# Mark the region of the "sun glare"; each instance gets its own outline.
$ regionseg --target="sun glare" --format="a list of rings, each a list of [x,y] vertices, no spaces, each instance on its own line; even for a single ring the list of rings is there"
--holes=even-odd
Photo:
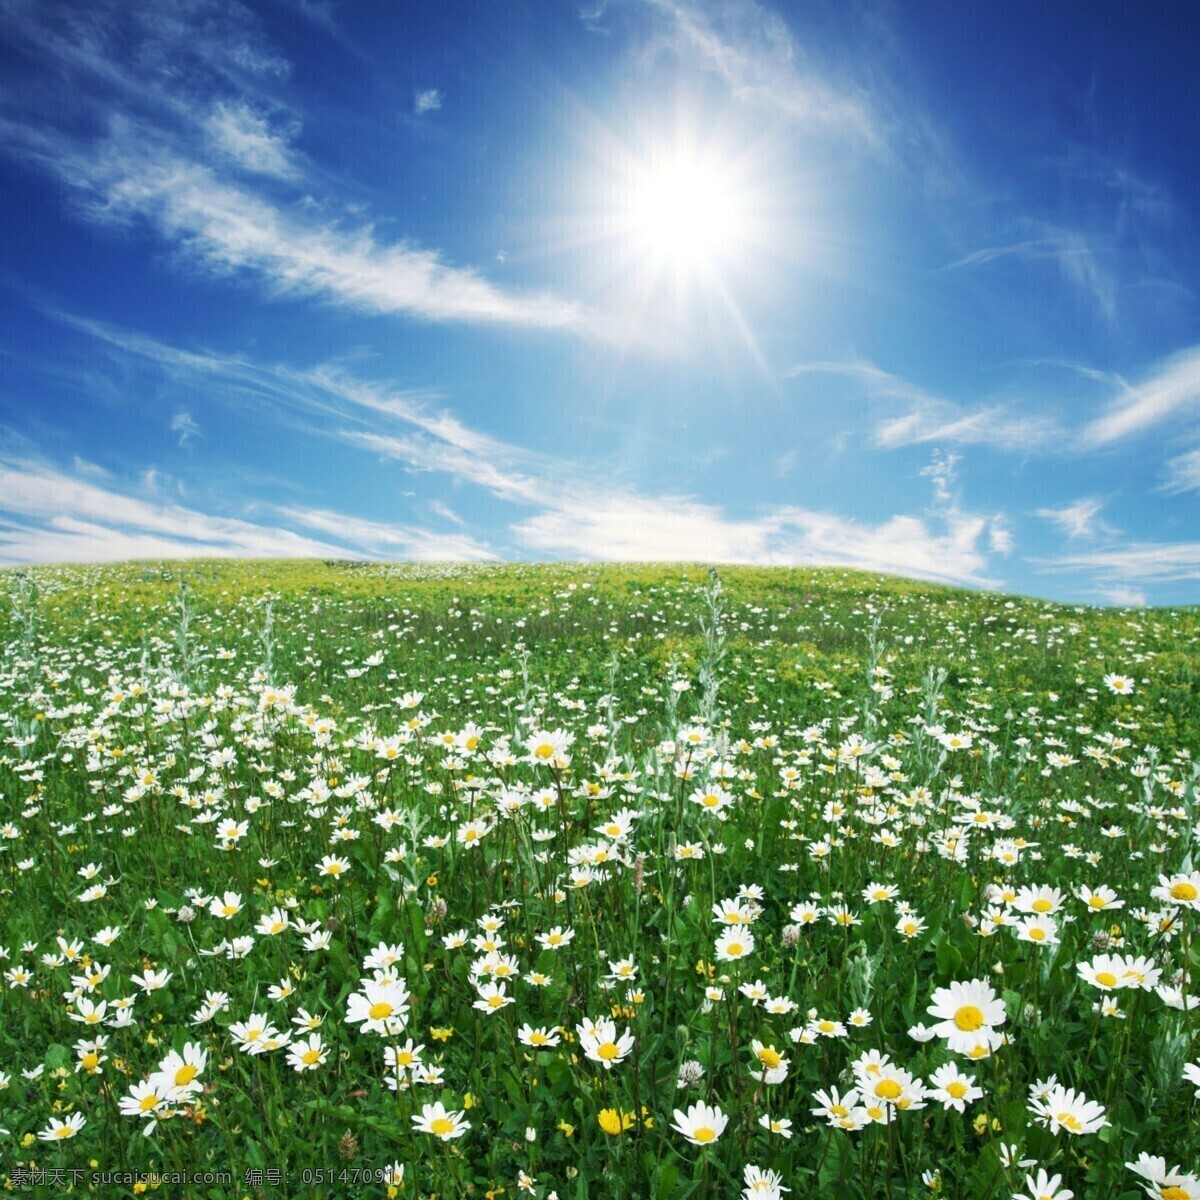
[[[625,214],[628,230],[642,251],[677,269],[704,266],[732,256],[746,232],[743,226],[745,215],[736,186],[721,166],[692,155],[675,153],[655,159],[640,168],[631,179]]]

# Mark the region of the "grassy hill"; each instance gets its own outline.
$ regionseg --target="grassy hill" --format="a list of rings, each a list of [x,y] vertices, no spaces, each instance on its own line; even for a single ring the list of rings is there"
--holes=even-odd
[[[847,571],[656,565],[458,565],[204,561],[0,571],[0,880],[5,1009],[0,1033],[0,1123],[17,1192],[38,1182],[11,1164],[88,1163],[163,1173],[191,1195],[327,1195],[358,1184],[403,1194],[664,1197],[771,1194],[771,1170],[797,1195],[1010,1197],[1025,1177],[1016,1157],[1062,1173],[1078,1196],[1138,1195],[1137,1156],[1200,1154],[1188,1063],[1200,1064],[1195,886],[1199,611],[1069,607]]]

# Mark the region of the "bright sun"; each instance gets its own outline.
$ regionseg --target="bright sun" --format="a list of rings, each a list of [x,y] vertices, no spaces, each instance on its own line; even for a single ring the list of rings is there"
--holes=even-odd
[[[706,267],[731,256],[745,236],[745,210],[735,182],[717,164],[688,153],[674,152],[641,165],[631,179],[623,215],[628,233],[644,252],[675,270]]]

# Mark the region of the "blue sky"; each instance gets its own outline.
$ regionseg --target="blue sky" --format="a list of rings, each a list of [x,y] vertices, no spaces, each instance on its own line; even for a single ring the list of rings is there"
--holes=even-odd
[[[0,0],[0,297],[0,562],[79,561],[208,554],[438,559],[635,559],[843,565],[1089,603],[1194,602],[1200,570],[1200,270],[1194,197],[1200,193],[1200,130],[1185,7],[1158,6],[1152,19],[1127,5],[601,0],[401,5],[299,0],[254,3]]]

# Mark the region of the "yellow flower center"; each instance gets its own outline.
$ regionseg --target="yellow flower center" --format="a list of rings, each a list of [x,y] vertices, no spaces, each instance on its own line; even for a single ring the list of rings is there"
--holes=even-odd
[[[443,1136],[452,1132],[454,1128],[454,1123],[449,1119],[444,1117],[440,1117],[433,1120],[430,1126],[431,1132],[439,1136]]]
[[[368,1015],[371,1020],[382,1020],[387,1018],[392,1015],[394,1008],[390,1003],[381,1001],[372,1005],[368,1011]]]
[[[1105,907],[1107,902],[1103,897],[1094,895],[1087,901],[1091,907],[1095,909],[1101,909]]]
[[[160,1101],[159,1097],[155,1094],[151,1093],[143,1097],[140,1103],[140,1108],[142,1112],[146,1112],[151,1111],[159,1105]]]
[[[1064,1112],[1059,1114],[1057,1120],[1059,1124],[1077,1134],[1082,1132],[1082,1124],[1074,1113]]]
[[[1195,901],[1200,893],[1196,887],[1191,883],[1184,880],[1173,885],[1170,890],[1170,894],[1173,899],[1185,901]]]
[[[620,1057],[620,1051],[617,1045],[613,1042],[609,1041],[601,1044],[597,1048],[597,1054],[602,1060],[611,1061]]]
[[[186,1064],[177,1071],[173,1081],[177,1087],[183,1087],[190,1083],[195,1077],[198,1072],[197,1067],[191,1064]]]
[[[314,1065],[318,1063],[320,1059],[320,1052],[314,1049],[310,1049],[302,1055],[302,1062],[306,1065]]]
[[[694,1130],[692,1134],[692,1139],[696,1142],[705,1144],[715,1141],[717,1134],[713,1129],[707,1126],[703,1126]]]
[[[954,1080],[947,1085],[946,1090],[948,1094],[956,1099],[960,1099],[966,1095],[967,1089],[966,1084],[958,1080]]]
[[[744,951],[743,943],[737,942],[731,942],[727,947],[727,954],[731,957],[736,957],[742,955]]]
[[[492,995],[487,998],[488,1007],[495,1008],[503,1006],[504,1002],[504,997],[497,995]]]
[[[530,1035],[529,1041],[532,1045],[539,1046],[548,1044],[549,1039],[543,1034],[539,1032],[535,1032]]]
[[[84,1069],[91,1072],[97,1069],[99,1065],[99,1057],[98,1053],[94,1051],[90,1051],[82,1057],[81,1064]]]
[[[235,905],[224,905],[222,908],[223,915],[227,916],[231,916],[235,914],[239,911],[239,906]]]
[[[60,1139],[68,1138],[74,1135],[75,1131],[74,1127],[67,1125],[63,1125],[55,1130],[55,1136]]]
[[[831,1033],[835,1027],[833,1022],[828,1020],[822,1020],[818,1022],[818,1029],[823,1033]]]
[[[1190,1194],[1184,1189],[1177,1186],[1168,1186],[1160,1189],[1161,1200],[1191,1200]]]
[[[757,1058],[763,1065],[769,1069],[774,1069],[780,1066],[783,1057],[772,1047],[765,1047],[757,1052]]]
[[[1048,900],[1044,898],[1040,898],[1035,900],[1032,906],[1033,911],[1040,913],[1045,913],[1051,911],[1053,907],[1052,903]]]
[[[837,1103],[836,1105],[830,1106],[829,1111],[832,1115],[842,1118],[848,1116],[848,1111],[846,1107]]]
[[[964,1032],[974,1032],[984,1025],[984,1013],[977,1007],[973,1005],[964,1005],[957,1010],[954,1017],[954,1022],[958,1029]]]
[[[553,756],[554,750],[552,745],[544,743],[538,746],[534,752],[536,757],[543,760],[547,760]]]
[[[1106,971],[1100,971],[1095,976],[1095,982],[1099,985],[1106,988],[1115,988],[1118,984],[1117,978],[1113,973]]]
[[[1045,939],[1046,935],[1046,931],[1039,927],[1033,927],[1028,931],[1030,939],[1034,941],[1040,941]]]
[[[894,1100],[900,1096],[902,1092],[901,1085],[896,1081],[892,1079],[884,1079],[879,1082],[874,1089],[876,1095],[885,1100]]]

